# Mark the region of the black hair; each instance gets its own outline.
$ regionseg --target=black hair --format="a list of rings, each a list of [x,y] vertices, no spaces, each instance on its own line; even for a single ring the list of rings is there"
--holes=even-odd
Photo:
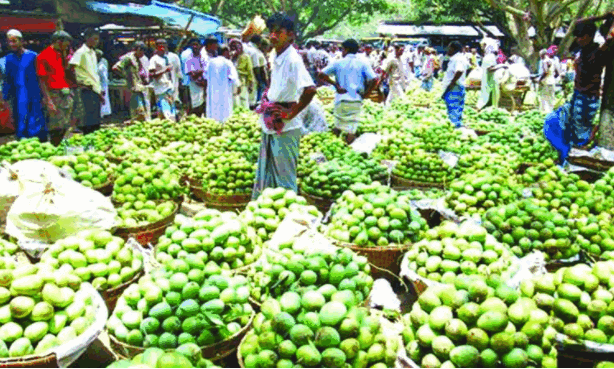
[[[267,19],[266,24],[268,29],[271,30],[275,28],[285,29],[287,31],[294,33],[295,31],[295,23],[293,19],[284,13],[279,12],[273,15]]]
[[[200,40],[197,38],[192,38],[188,41],[188,45],[190,45],[194,43],[195,42],[199,44],[201,44]]]
[[[576,37],[581,37],[587,35],[589,35],[594,36],[597,31],[597,26],[592,22],[582,22],[578,24],[577,23],[572,35]]]
[[[452,49],[454,52],[455,53],[459,52],[459,51],[463,50],[463,46],[457,41],[452,41],[449,45],[448,47]]]
[[[213,36],[210,36],[206,38],[205,42],[205,46],[207,46],[213,44],[218,44],[219,42],[217,38]]]
[[[348,53],[353,54],[357,53],[359,49],[359,45],[357,41],[353,39],[346,39],[342,44],[342,46]]]
[[[259,35],[253,35],[250,40],[250,41],[254,43],[254,44],[259,46],[262,40],[262,37]]]
[[[90,38],[94,36],[98,36],[100,34],[99,31],[93,28],[89,28],[85,30],[83,34],[85,39],[86,39]]]
[[[228,47],[229,46],[223,45],[222,44],[219,48],[218,53],[218,55],[222,55],[224,52],[228,51],[228,52],[230,51]]]

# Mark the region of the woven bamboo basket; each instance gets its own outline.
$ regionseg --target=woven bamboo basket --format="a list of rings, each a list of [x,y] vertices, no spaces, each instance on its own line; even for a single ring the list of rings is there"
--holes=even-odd
[[[122,238],[127,241],[131,237],[135,238],[142,246],[147,247],[150,243],[153,244],[157,243],[158,238],[163,235],[167,227],[172,224],[181,207],[179,204],[176,204],[175,209],[171,215],[154,223],[148,224],[147,225],[130,228],[116,228],[115,235]]]
[[[304,197],[309,204],[315,206],[321,213],[326,214],[334,202],[334,200],[332,199],[323,198],[311,195],[302,191],[301,191],[300,195]]]
[[[218,361],[227,357],[232,354],[236,350],[251,326],[256,313],[252,313],[248,324],[235,334],[229,338],[221,342],[209,346],[201,347],[203,358],[213,361]],[[129,345],[120,341],[111,334],[108,334],[110,341],[112,350],[122,359],[130,359],[144,352],[147,348]],[[166,351],[175,351],[171,349]]]
[[[132,284],[137,282],[144,274],[144,270],[139,271],[133,278],[126,282],[114,288],[109,289],[100,292],[101,295],[107,307],[109,312],[112,313],[115,308],[119,298],[126,289]]]
[[[106,183],[102,184],[99,186],[92,188],[96,191],[97,191],[106,196],[110,196],[112,194],[114,186],[114,181],[110,178]]]
[[[318,97],[318,99],[323,103],[321,104],[325,105],[329,104],[333,102],[335,98],[334,96],[330,96],[325,97]]]
[[[577,260],[556,260],[548,261],[546,264],[546,270],[551,273],[555,273],[558,270],[562,268],[571,267],[582,262],[582,258],[577,258]]]
[[[32,355],[24,357],[11,358],[7,358],[0,360],[0,368],[58,368],[59,366],[57,361],[57,357],[55,353],[49,353],[49,354],[40,356],[36,355],[37,356]]]
[[[358,254],[366,257],[369,263],[373,265],[372,273],[373,279],[384,278],[388,280],[391,274],[398,278],[401,268],[401,261],[403,254],[412,246],[410,245],[386,246],[362,247],[352,244],[338,243],[337,246],[349,248]]]
[[[418,182],[406,179],[393,175],[391,177],[391,183],[393,187],[406,188],[413,188],[422,189],[437,188],[444,189],[446,184],[442,183],[436,183]]]
[[[570,164],[581,166],[586,168],[598,171],[607,171],[614,166],[614,162],[609,161],[601,159],[584,156],[580,157],[572,157],[570,156],[568,160]]]
[[[252,312],[249,322],[238,332],[228,339],[224,341],[208,346],[202,348],[202,353],[203,357],[212,361],[218,361],[227,357],[233,353],[238,349],[240,343],[251,328],[253,321],[255,317],[255,312]]]
[[[246,194],[224,195],[220,195],[208,193],[204,192],[203,200],[208,208],[216,209],[222,211],[243,211],[251,200],[251,192]]]
[[[566,363],[560,367],[594,368],[599,362],[606,361],[611,361],[614,356],[614,345],[610,344],[600,344],[588,341],[582,342],[576,342],[571,340],[566,336],[562,334],[557,334],[554,344],[556,345],[558,352],[558,360],[559,364]]]
[[[245,366],[243,358],[241,354],[241,348],[247,336],[247,333],[241,340],[237,348],[237,357],[240,368],[245,368]]]

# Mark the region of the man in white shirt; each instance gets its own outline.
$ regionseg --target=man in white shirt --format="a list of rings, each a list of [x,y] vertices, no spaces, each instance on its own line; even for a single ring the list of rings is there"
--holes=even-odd
[[[160,39],[156,41],[156,51],[150,60],[149,65],[149,70],[158,111],[158,117],[166,119],[176,121],[175,96],[175,90],[172,79],[173,70],[175,70],[175,66],[172,65],[166,53],[168,48],[166,40]],[[177,77],[176,73],[175,78]]]
[[[81,47],[73,54],[69,64],[75,76],[81,99],[84,115],[82,118],[83,127],[81,128],[84,134],[93,132],[100,128],[101,122],[100,108],[104,97],[98,71],[98,66],[97,57],[94,49],[99,44],[99,35],[97,30],[89,29],[84,32],[85,41]]]
[[[220,54],[216,55],[216,50],[218,46],[217,39],[213,37],[206,40],[206,43],[212,45],[206,49],[211,50],[210,58],[203,75],[206,85],[206,117],[217,121],[223,123],[231,116],[233,108],[233,87],[239,83],[238,73],[231,61],[222,56],[223,52],[229,49],[225,46],[221,46]]]
[[[244,35],[242,36],[244,52],[252,59],[252,65],[256,79],[254,81],[249,97],[249,104],[251,109],[254,110],[258,102],[258,88],[263,78],[265,66],[262,64],[262,60],[265,59],[263,54],[258,48],[261,38],[258,34],[250,37]]]
[[[297,183],[297,170],[300,139],[302,135],[303,117],[301,113],[309,104],[316,93],[315,85],[304,65],[301,57],[292,44],[296,36],[294,21],[284,14],[279,13],[274,15],[267,20],[267,27],[270,32],[270,39],[277,55],[272,65],[271,82],[266,101],[264,100],[258,111],[263,115],[261,119],[263,132],[254,188],[252,198],[256,199],[265,188],[271,188],[282,187],[296,192],[298,188]]]
[[[193,53],[192,49],[188,44],[188,47],[180,54],[181,64],[182,78],[180,90],[181,90],[181,98],[182,102],[186,108],[186,111],[190,111],[191,107],[190,94],[189,90],[190,78],[189,74],[186,71],[186,62],[192,58]]]
[[[255,51],[252,57],[252,62],[254,70],[254,74],[256,78],[257,85],[254,94],[255,94],[254,103],[254,108],[260,102],[263,93],[265,89],[268,84],[266,69],[267,67],[266,58],[262,50],[263,38],[259,35],[253,35],[250,41],[249,46],[255,50]]]
[[[203,73],[208,59],[203,58],[201,51],[202,47],[198,39],[192,39],[189,43],[192,50],[192,55],[186,62],[186,72],[190,78],[189,87],[191,106],[190,113],[199,116],[199,117],[203,115],[205,106],[205,83],[203,77]]]
[[[450,58],[443,81],[443,85],[445,89],[442,98],[446,102],[449,118],[452,124],[457,128],[462,127],[462,117],[465,101],[465,75],[468,64],[466,58],[462,52],[462,45],[457,41],[453,41],[448,48],[448,55]]]
[[[359,46],[355,40],[350,39],[343,42],[343,59],[332,63],[322,70],[319,74],[319,79],[336,87],[337,93],[335,100],[335,104],[334,115],[336,119],[336,132],[343,131],[348,134],[346,139],[349,145],[353,142],[357,128],[360,122],[360,116],[362,105],[362,100],[371,93],[377,83],[377,76],[369,64],[360,59],[356,56]],[[335,77],[334,82],[330,77]]]

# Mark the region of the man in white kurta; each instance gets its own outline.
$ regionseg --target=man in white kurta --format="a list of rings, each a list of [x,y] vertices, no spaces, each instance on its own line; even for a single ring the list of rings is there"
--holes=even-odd
[[[190,76],[189,87],[191,106],[190,113],[200,116],[203,112],[204,97],[204,86],[202,83],[202,77],[207,61],[201,54],[201,43],[196,39],[190,40],[190,46],[192,49],[192,55],[186,62],[186,73]]]
[[[238,74],[234,66],[231,61],[220,55],[210,59],[204,72],[203,76],[207,83],[206,96],[206,117],[217,121],[223,123],[231,116],[233,108],[233,89],[239,82]]]

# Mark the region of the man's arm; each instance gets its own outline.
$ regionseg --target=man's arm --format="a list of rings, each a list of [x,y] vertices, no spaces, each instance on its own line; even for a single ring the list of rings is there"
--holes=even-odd
[[[589,17],[580,19],[575,22],[576,25],[583,23],[594,23],[599,21],[606,20],[609,16],[613,15],[613,12],[609,12],[600,16]]]
[[[446,95],[458,81],[462,76],[463,75],[463,71],[457,71],[454,76],[452,80],[448,86],[446,88],[443,95]]]
[[[310,86],[305,88],[300,98],[298,103],[293,106],[290,110],[290,113],[284,117],[284,115],[282,112],[282,118],[287,119],[293,119],[305,109],[311,102],[317,91],[315,86]]]

